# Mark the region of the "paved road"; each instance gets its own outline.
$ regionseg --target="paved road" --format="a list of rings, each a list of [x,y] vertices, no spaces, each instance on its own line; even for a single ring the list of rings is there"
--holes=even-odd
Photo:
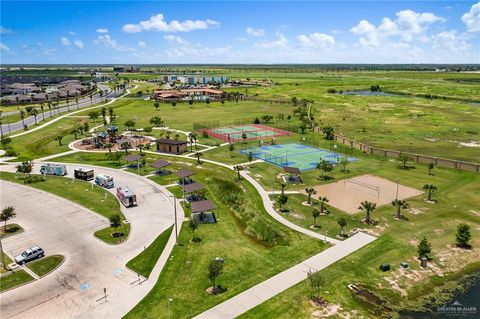
[[[15,221],[25,228],[25,232],[5,239],[3,243],[5,251],[12,256],[34,244],[42,246],[48,254],[61,254],[67,257],[62,266],[51,274],[33,283],[6,292],[1,294],[1,304],[2,318],[118,318],[123,316],[141,300],[154,285],[170,251],[166,250],[148,281],[139,285],[133,282],[138,279],[137,275],[128,270],[125,265],[129,260],[137,255],[174,221],[173,205],[163,187],[157,185],[141,177],[126,172],[96,167],[94,173],[105,173],[113,176],[117,186],[128,185],[137,193],[138,207],[126,209],[122,206],[122,210],[132,227],[129,239],[125,243],[115,246],[108,245],[98,240],[93,236],[93,232],[108,225],[107,219],[87,209],[58,197],[21,185],[0,181],[2,205],[14,205],[17,209],[17,217]],[[95,301],[102,296],[105,286],[109,295],[108,302]],[[13,171],[14,167],[10,165],[0,167],[1,170]],[[183,212],[178,205],[178,218],[183,221]],[[68,165],[67,169],[71,174],[77,165]],[[172,237],[169,242],[168,249],[173,247]],[[35,165],[34,172],[38,172],[40,165]]]
[[[292,267],[245,291],[210,309],[195,317],[195,319],[225,319],[234,318],[242,314],[291,287],[306,279],[308,270],[320,270],[325,268],[375,240],[375,237],[362,233],[358,233],[352,237]]]
[[[80,109],[91,106],[91,105],[103,102],[107,98],[113,98],[121,94],[121,91],[114,92],[109,89],[110,93],[106,96],[100,97],[98,93],[94,95],[92,101],[87,97],[79,100],[78,108]],[[1,127],[4,134],[9,134],[16,131],[23,130],[23,125],[22,121],[17,121],[19,122],[2,124]],[[57,115],[66,112],[76,110],[77,108],[75,101],[70,103],[69,107],[61,105],[58,109],[52,110],[52,115]],[[37,114],[37,121],[41,121],[43,118],[43,113],[45,118],[51,118],[50,113],[47,107],[47,111]],[[25,125],[30,126],[35,124],[35,120],[33,116],[24,118]],[[109,87],[98,85],[103,91]],[[7,122],[4,119],[3,123]]]

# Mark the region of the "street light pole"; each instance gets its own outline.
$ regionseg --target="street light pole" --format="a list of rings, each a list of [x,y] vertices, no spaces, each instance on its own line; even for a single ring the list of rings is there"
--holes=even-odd
[[[396,199],[395,197],[396,201],[398,198],[399,184],[399,178],[397,178],[397,182],[396,193]]]
[[[168,319],[169,319],[171,318],[170,305],[173,301],[172,297],[171,299],[170,297],[168,300]]]

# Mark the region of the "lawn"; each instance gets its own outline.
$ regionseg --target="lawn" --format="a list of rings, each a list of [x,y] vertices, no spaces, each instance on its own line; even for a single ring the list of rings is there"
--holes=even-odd
[[[5,226],[1,226],[0,229],[0,235],[3,239],[4,238],[20,233],[24,231],[22,227],[20,225],[13,223],[9,224],[7,224],[5,230]]]
[[[366,226],[360,222],[363,217],[362,213],[351,216],[332,209],[332,214],[318,217],[318,224],[323,226],[326,220],[328,230],[338,231],[338,227],[333,219],[341,214],[347,218],[347,227],[356,227],[379,236],[377,241],[322,271],[327,281],[321,295],[331,304],[341,306],[338,317],[350,316],[379,317],[381,312],[376,306],[359,300],[348,290],[347,285],[351,283],[361,285],[387,303],[392,310],[389,314],[395,319],[398,315],[398,311],[405,309],[421,309],[432,300],[440,301],[447,299],[458,285],[459,279],[463,276],[480,270],[480,254],[477,248],[480,246],[480,215],[480,198],[474,194],[480,193],[480,176],[477,174],[435,167],[433,175],[428,175],[425,165],[416,164],[410,169],[405,170],[400,168],[398,163],[380,160],[369,156],[364,156],[359,160],[371,164],[370,173],[392,180],[399,177],[402,184],[419,189],[426,183],[431,183],[439,187],[434,196],[439,203],[431,204],[424,201],[425,194],[407,200],[411,207],[403,212],[404,220],[393,220],[394,208],[389,204],[374,211],[372,217],[379,223],[375,226]],[[308,286],[305,281],[244,314],[241,318],[256,318],[270,316],[281,318],[310,318],[323,310],[312,307],[308,301]],[[313,221],[310,210],[300,203],[307,197],[303,195],[288,195],[289,199],[286,206],[290,211],[283,216],[307,229]],[[455,248],[455,233],[457,225],[462,222],[471,225],[473,251]],[[422,270],[416,257],[416,246],[424,235],[432,245],[431,261],[428,270]],[[392,271],[384,273],[377,269],[382,262],[392,264]],[[358,174],[369,171],[362,166],[358,167],[350,166],[351,174]],[[410,270],[400,271],[399,264],[403,261],[409,262]],[[331,175],[336,179],[342,178],[335,172]]]
[[[28,274],[28,273],[21,269],[9,275],[4,276],[6,275],[0,277],[0,292],[7,290],[26,283],[30,282],[34,280],[34,278]]]
[[[7,266],[13,262],[11,258],[10,260],[10,257],[4,253],[3,252],[3,257],[5,261],[5,266]],[[4,273],[5,272],[9,270],[4,270],[3,267],[0,267],[0,273]]]
[[[175,300],[175,307],[173,311],[174,317],[190,317],[224,300],[321,251],[326,247],[324,243],[294,232],[272,220],[264,210],[259,196],[253,187],[245,181],[235,182],[235,172],[207,163],[195,165],[193,160],[175,158],[156,155],[155,157],[176,161],[183,164],[174,163],[172,167],[186,166],[195,171],[194,181],[203,183],[206,187],[206,196],[216,204],[215,214],[219,220],[218,224],[200,225],[195,235],[203,240],[199,243],[190,243],[191,233],[187,224],[183,225],[179,238],[180,245],[176,245],[156,285],[140,304],[129,313],[128,317],[166,317],[166,301],[171,295]],[[209,285],[206,269],[208,262],[217,255],[226,259],[226,268],[219,282],[229,290],[216,296],[208,296],[205,290]],[[174,174],[162,176],[156,175],[149,178],[162,185],[169,184],[177,180]],[[79,154],[72,154],[56,160],[61,161],[77,161]],[[88,154],[91,163],[97,158],[102,158],[103,154]],[[255,273],[251,274],[251,269],[256,269]]]
[[[73,184],[71,178],[52,176],[48,176],[46,180],[28,184],[28,186],[48,192],[64,198],[87,208],[107,218],[115,214],[121,215],[122,222],[125,218],[120,209],[119,203],[115,196],[101,187],[81,180],[75,180]],[[95,232],[95,236],[104,241],[111,244],[119,243],[127,238],[130,228],[130,224],[124,224],[116,230],[121,232],[126,236],[115,238],[110,235],[114,231],[109,227],[103,229]],[[21,184],[24,184],[24,177],[17,178],[15,173],[2,172],[0,175],[1,179]],[[105,194],[107,194],[107,198],[105,201]]]
[[[126,266],[135,272],[141,275],[146,278],[148,278],[164,249],[167,243],[172,232],[173,226],[171,226],[157,237],[148,247],[137,256],[128,262]]]
[[[37,260],[27,264],[26,266],[36,274],[40,277],[41,277],[47,274],[52,271],[60,265],[63,261],[65,257],[61,255],[52,255]]]

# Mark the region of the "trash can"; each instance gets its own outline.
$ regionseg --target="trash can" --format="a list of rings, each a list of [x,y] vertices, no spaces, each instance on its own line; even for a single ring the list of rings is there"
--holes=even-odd
[[[401,268],[406,269],[409,267],[408,263],[406,262],[401,262],[400,265]]]
[[[385,272],[390,270],[390,264],[381,264],[379,268],[381,271]]]

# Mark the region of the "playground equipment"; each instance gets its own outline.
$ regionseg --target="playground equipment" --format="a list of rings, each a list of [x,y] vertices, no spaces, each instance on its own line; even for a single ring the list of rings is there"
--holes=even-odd
[[[98,174],[95,178],[95,184],[105,188],[113,188],[114,186],[114,182],[113,177],[103,174]]]
[[[74,177],[77,179],[85,180],[86,181],[93,180],[94,178],[94,170],[92,169],[88,169],[80,167],[80,168],[74,170]]]
[[[40,173],[43,174],[51,175],[62,176],[66,175],[67,173],[66,165],[62,164],[42,164],[40,169]]]
[[[122,204],[126,207],[136,206],[137,204],[136,198],[136,194],[126,186],[122,186],[117,188],[117,197]]]

